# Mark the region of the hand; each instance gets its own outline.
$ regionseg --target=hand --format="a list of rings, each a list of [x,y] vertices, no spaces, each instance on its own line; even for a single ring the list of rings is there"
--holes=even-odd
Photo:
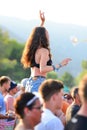
[[[63,124],[65,125],[66,121],[66,118],[63,112],[60,117],[59,117]]]
[[[56,116],[59,117],[63,124],[65,125],[66,120],[65,115],[62,111],[63,110],[59,109],[56,111]]]
[[[42,11],[40,9],[39,13],[41,21],[41,25],[39,26],[43,26],[43,25],[45,21],[45,19],[44,12],[40,12]]]
[[[14,118],[15,116],[15,112],[11,110],[9,110],[6,114],[10,117]]]
[[[64,59],[61,63],[62,66],[64,66],[68,64],[72,59],[71,58],[68,58]]]
[[[0,114],[0,119],[8,119],[8,116],[6,115]]]

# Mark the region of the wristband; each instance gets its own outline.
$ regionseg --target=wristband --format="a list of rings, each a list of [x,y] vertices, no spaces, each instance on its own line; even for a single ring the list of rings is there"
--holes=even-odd
[[[58,64],[59,66],[60,69],[62,66],[62,64]]]
[[[52,65],[54,72],[55,70],[56,69],[54,65]]]
[[[54,71],[58,71],[59,69],[60,68],[56,68],[53,64],[52,66]]]

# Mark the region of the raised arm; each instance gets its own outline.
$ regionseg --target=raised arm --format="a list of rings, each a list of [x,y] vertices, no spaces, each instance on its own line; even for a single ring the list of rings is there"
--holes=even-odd
[[[43,26],[45,21],[45,19],[44,12],[41,12],[41,9],[39,12],[41,22],[40,26]]]

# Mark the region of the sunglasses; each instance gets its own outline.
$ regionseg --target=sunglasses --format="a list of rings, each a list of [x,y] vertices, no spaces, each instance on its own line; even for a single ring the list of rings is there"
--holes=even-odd
[[[37,107],[32,107],[32,109],[42,110],[43,106],[44,105],[41,105]]]

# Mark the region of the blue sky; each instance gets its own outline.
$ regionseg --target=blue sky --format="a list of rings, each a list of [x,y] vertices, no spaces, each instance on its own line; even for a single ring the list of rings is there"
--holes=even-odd
[[[39,15],[39,10],[40,10],[44,11],[46,19],[47,20],[53,21],[59,23],[67,23],[80,25],[87,26],[87,16],[86,12],[87,14],[86,0],[0,0],[0,15],[4,16],[8,16],[15,17],[28,20],[34,19],[38,19]]]

